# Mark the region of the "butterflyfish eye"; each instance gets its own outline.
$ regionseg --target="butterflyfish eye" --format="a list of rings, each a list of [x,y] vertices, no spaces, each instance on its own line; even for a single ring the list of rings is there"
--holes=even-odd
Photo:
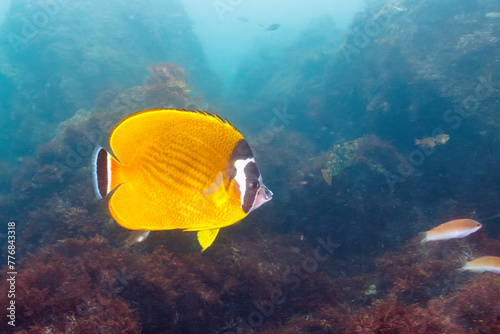
[[[249,184],[249,188],[254,189],[255,189],[259,186],[259,182],[257,181],[251,181]]]

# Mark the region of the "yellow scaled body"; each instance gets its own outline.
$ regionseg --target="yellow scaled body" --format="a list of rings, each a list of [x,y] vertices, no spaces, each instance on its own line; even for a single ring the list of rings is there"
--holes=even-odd
[[[124,119],[116,125],[109,137],[109,144],[114,157],[108,155],[108,171],[109,179],[108,192],[116,188],[109,201],[109,209],[115,220],[125,228],[133,230],[156,230],[179,229],[199,231],[198,238],[204,250],[214,241],[219,228],[236,223],[247,215],[241,207],[240,188],[229,172],[232,166],[228,164],[236,144],[244,139],[235,127],[218,117],[206,113],[167,109],[140,111]]]

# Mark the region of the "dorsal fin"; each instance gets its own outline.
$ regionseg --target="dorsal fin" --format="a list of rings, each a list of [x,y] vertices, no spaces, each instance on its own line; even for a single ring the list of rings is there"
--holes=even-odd
[[[125,118],[116,125],[112,131],[109,138],[109,144],[115,157],[123,164],[127,166],[130,161],[137,153],[137,147],[141,147],[142,144],[150,140],[152,136],[163,136],[174,126],[180,122],[189,122],[199,117],[205,117],[208,124],[222,124],[237,133],[233,137],[235,141],[243,138],[239,130],[230,123],[223,120],[218,116],[196,110],[168,109],[152,109],[135,113]],[[190,126],[185,126],[180,129],[190,129]],[[210,128],[210,126],[202,129],[204,131]]]

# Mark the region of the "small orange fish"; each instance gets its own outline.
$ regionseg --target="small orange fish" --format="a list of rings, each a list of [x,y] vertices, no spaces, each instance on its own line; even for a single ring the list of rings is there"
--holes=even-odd
[[[426,232],[419,233],[419,237],[421,238],[421,243],[438,240],[446,240],[454,238],[462,238],[467,236],[475,232],[481,228],[482,224],[474,220],[468,219],[460,219],[456,220],[453,220],[442,224]]]
[[[487,271],[495,273],[500,273],[500,257],[492,256],[484,256],[468,262],[459,270],[466,270],[478,272],[482,272]]]

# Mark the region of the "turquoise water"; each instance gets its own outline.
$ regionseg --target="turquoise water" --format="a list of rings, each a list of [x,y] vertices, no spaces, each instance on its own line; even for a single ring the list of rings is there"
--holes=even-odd
[[[10,6],[10,0],[6,1],[3,1],[0,8],[0,24],[4,22],[3,21],[8,10]]]
[[[311,22],[327,13],[334,19],[338,27],[347,29],[354,15],[363,5],[363,1],[354,1],[347,3],[343,1],[316,1],[291,3],[287,1],[236,1],[225,6],[225,2],[209,1],[183,1],[187,14],[194,21],[193,30],[200,40],[210,65],[222,80],[226,89],[230,89],[239,66],[259,48],[268,48],[272,50],[279,50],[291,45]],[[268,26],[275,23],[281,24],[279,30],[272,33],[267,32],[258,25]]]

